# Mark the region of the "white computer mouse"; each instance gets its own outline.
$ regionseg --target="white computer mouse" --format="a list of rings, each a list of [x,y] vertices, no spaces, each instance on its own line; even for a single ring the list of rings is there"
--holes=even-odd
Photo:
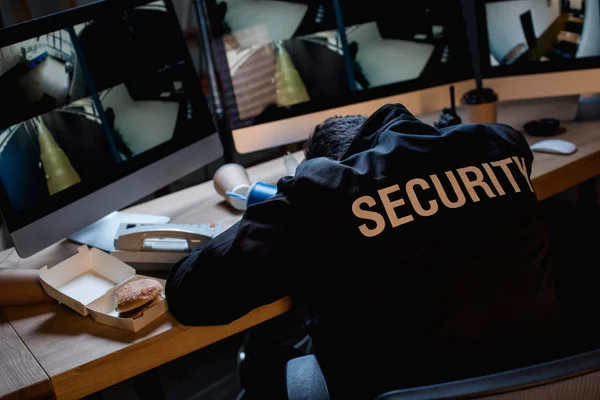
[[[548,153],[557,154],[568,155],[573,153],[578,149],[574,143],[565,140],[559,139],[543,139],[531,145],[530,147],[532,151],[544,152]]]

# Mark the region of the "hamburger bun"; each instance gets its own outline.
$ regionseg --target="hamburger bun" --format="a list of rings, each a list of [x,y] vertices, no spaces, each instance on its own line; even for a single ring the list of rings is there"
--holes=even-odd
[[[132,314],[137,314],[147,308],[155,304],[159,301],[162,296],[163,289],[161,284],[157,281],[153,279],[143,278],[125,284],[118,288],[115,293],[116,309],[119,313],[121,317],[132,317]]]

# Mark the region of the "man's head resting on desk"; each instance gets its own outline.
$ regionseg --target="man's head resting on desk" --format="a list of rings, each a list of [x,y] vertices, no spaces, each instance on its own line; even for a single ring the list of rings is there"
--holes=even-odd
[[[353,140],[361,128],[368,118],[361,115],[350,115],[348,116],[337,116],[331,117],[315,127],[314,131],[310,136],[304,147],[304,151],[305,159],[307,160],[319,157],[326,157],[335,160],[340,160],[350,146]]]

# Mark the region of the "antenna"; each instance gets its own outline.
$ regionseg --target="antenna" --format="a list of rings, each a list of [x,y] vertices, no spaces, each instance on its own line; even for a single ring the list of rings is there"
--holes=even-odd
[[[450,95],[451,109],[454,114],[456,114],[455,94],[455,90],[454,85],[450,85]]]

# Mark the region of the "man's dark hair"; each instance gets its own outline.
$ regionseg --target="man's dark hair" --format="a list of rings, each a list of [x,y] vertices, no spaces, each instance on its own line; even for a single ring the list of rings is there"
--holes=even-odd
[[[355,137],[364,123],[368,118],[361,115],[350,115],[348,116],[337,116],[331,117],[315,127],[314,131],[310,136],[304,147],[305,160],[307,160],[318,157],[325,157],[336,160],[340,160],[349,147]]]

